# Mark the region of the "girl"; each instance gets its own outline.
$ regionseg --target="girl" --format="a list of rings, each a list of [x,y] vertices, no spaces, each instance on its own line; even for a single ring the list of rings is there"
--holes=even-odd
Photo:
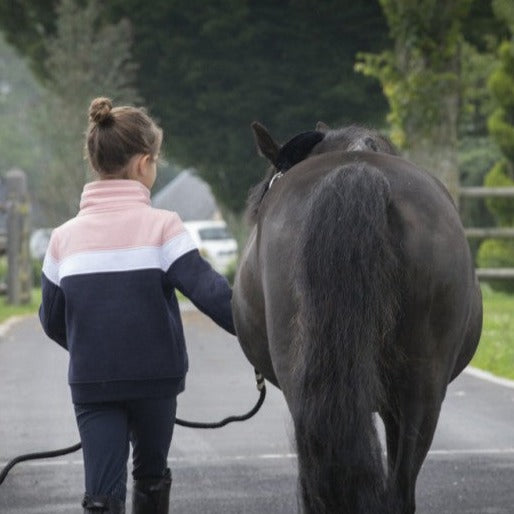
[[[53,231],[43,266],[40,320],[47,335],[70,352],[68,377],[84,454],[85,480],[84,512],[124,513],[129,442],[133,449],[133,514],[168,514],[171,477],[167,459],[175,418],[177,395],[184,390],[188,364],[183,331],[175,289],[188,296],[195,305],[231,334],[235,334],[231,311],[231,290],[225,278],[216,273],[201,256],[176,213],[152,208],[150,204],[150,190],[156,178],[156,166],[162,139],[162,131],[142,109],[127,106],[113,108],[109,98],[97,98],[90,104],[86,146],[88,159],[98,179],[84,186],[78,215]]]

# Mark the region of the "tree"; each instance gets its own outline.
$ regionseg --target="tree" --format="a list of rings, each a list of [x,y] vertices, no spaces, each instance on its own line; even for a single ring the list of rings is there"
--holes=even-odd
[[[51,157],[41,171],[37,181],[37,197],[52,226],[77,213],[81,189],[89,176],[84,154],[84,133],[87,123],[87,112],[90,100],[97,96],[111,96],[117,103],[134,102],[139,99],[133,84],[136,68],[131,59],[131,29],[129,20],[122,20],[116,24],[101,24],[102,14],[99,0],[90,0],[82,7],[74,0],[62,0],[56,11],[56,32],[45,42],[44,81],[47,91],[38,121]]]
[[[5,41],[0,34],[0,173],[4,173],[12,168],[20,168],[27,172],[29,179],[34,175],[44,154],[39,135],[35,129],[32,117],[34,109],[40,100],[43,88],[35,81],[26,64]]]
[[[497,65],[497,48],[501,39],[508,36],[509,32],[504,22],[495,16],[490,1],[481,1],[475,0],[462,24],[463,36],[465,40],[461,46],[460,85],[461,93],[458,133],[458,155],[459,181],[462,186],[482,186],[484,177],[501,155],[496,143],[490,138],[486,122],[494,109],[494,100],[487,85],[489,77]],[[462,197],[459,206],[463,222],[469,226],[478,227],[492,226],[494,221],[484,199]],[[480,241],[472,238],[470,245],[473,253],[476,254]]]
[[[470,9],[471,0],[379,0],[388,22],[394,49],[375,54],[362,54],[357,68],[365,74],[379,79],[390,106],[389,120],[392,131],[392,138],[398,145],[407,150],[410,157],[439,177],[446,185],[456,200],[458,193],[457,140],[460,93],[459,85],[460,71],[460,53],[462,41],[462,23]]]
[[[45,42],[46,38],[54,34],[56,10],[59,0],[7,0],[0,3],[0,25],[5,35],[7,42],[20,51],[20,53],[27,56],[32,69],[38,77],[44,76],[44,64],[46,56]]]
[[[138,0],[112,0],[103,4],[108,22],[115,23],[124,16],[132,20],[134,31],[134,57],[139,66],[137,88],[165,130],[165,149],[168,157],[187,167],[194,166],[210,185],[218,199],[231,211],[239,212],[243,209],[248,188],[262,178],[263,163],[256,155],[249,126],[253,120],[260,120],[282,139],[311,128],[320,119],[334,125],[351,122],[382,124],[386,105],[378,85],[368,78],[354,73],[353,64],[357,50],[373,51],[383,47],[388,30],[379,7],[375,2],[353,2],[349,0],[281,0],[206,0],[200,4],[183,0],[157,0],[145,3]],[[18,9],[8,3],[0,8],[0,24],[19,49],[38,60],[43,52],[39,41],[55,29],[49,16],[41,16],[42,30],[34,29],[34,13],[40,13],[40,2],[50,12],[56,4],[53,0],[20,0]],[[42,76],[47,72],[35,65],[34,69]]]
[[[249,188],[262,178],[263,162],[257,158],[249,126],[257,118],[284,139],[312,127],[319,118],[335,124],[351,121],[382,121],[384,103],[378,88],[369,81],[355,77],[352,68],[356,50],[380,44],[385,28],[380,12],[374,4],[355,7],[355,2],[301,0],[277,1],[221,0],[204,2],[201,10],[194,3],[177,0],[144,7],[134,0],[114,0],[110,4],[115,11],[127,15],[137,12],[138,18],[149,21],[136,26],[137,54],[142,76],[150,79],[139,82],[141,93],[155,106],[168,135],[166,146],[168,153],[185,166],[194,166],[210,185],[216,197],[231,211],[241,212]]]
[[[490,77],[488,85],[496,104],[496,108],[488,120],[488,126],[492,137],[496,142],[503,155],[486,176],[485,181],[485,186],[514,186],[514,5],[508,0],[493,0],[493,7],[496,15],[507,23],[510,31],[510,37],[501,42],[498,50],[499,64]],[[514,242],[510,240],[486,240],[481,246],[478,254],[479,264],[485,267],[514,266]],[[489,199],[487,203],[497,222],[501,226],[512,226],[514,222],[514,209],[511,199]],[[504,287],[501,283],[494,285]]]

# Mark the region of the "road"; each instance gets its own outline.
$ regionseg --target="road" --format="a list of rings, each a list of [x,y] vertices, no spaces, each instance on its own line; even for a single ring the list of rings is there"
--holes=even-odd
[[[267,399],[262,409],[252,420],[217,430],[196,430],[180,427],[176,428],[169,459],[174,476],[170,510],[175,514],[251,514],[265,512],[269,514],[289,514],[298,512],[296,496],[296,464],[290,419],[282,394],[269,384]],[[419,477],[417,490],[418,514],[513,514],[514,507],[514,388],[489,382],[465,373],[450,386],[433,445]],[[0,468],[18,454],[70,446],[79,440],[66,383],[67,353],[44,337],[35,316],[16,323],[0,339]],[[214,421],[249,410],[257,398],[252,369],[243,356],[235,338],[226,334],[195,310],[183,313],[190,357],[190,370],[186,390],[179,398],[178,417],[191,420]],[[0,489],[0,514],[53,514],[82,512],[79,503],[83,493],[81,453],[77,453],[56,459],[23,463],[13,469]]]

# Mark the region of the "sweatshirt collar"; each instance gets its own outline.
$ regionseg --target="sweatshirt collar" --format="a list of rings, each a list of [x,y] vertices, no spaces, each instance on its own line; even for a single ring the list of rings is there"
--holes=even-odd
[[[100,180],[88,183],[84,187],[81,197],[79,214],[83,214],[96,211],[117,210],[121,208],[134,207],[140,207],[144,205],[151,205],[150,192],[148,188],[138,181],[127,179],[115,179],[111,180]]]

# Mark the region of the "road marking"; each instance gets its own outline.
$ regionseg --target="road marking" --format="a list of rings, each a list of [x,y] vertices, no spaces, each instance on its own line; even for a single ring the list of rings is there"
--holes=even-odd
[[[498,448],[499,449],[465,449],[443,450],[432,450],[428,452],[428,456],[449,455],[486,455],[509,454],[514,454],[514,448],[506,448],[502,449]]]
[[[296,453],[279,453],[277,454],[240,455],[220,457],[209,456],[201,457],[174,457],[168,458],[168,463],[173,464],[226,463],[241,461],[264,460],[292,460],[297,458]],[[514,448],[488,448],[484,449],[463,449],[433,450],[429,451],[428,456],[467,455],[514,455]],[[78,459],[74,460],[60,459],[56,460],[42,459],[43,460],[20,463],[19,466],[31,466],[35,467],[54,466],[83,466],[83,461]],[[5,460],[0,463],[0,468],[4,467],[7,463]]]
[[[514,388],[514,380],[509,379],[496,376],[489,372],[484,371],[473,367],[469,366],[464,369],[464,372],[475,377],[494,383],[500,385],[510,388]]]

